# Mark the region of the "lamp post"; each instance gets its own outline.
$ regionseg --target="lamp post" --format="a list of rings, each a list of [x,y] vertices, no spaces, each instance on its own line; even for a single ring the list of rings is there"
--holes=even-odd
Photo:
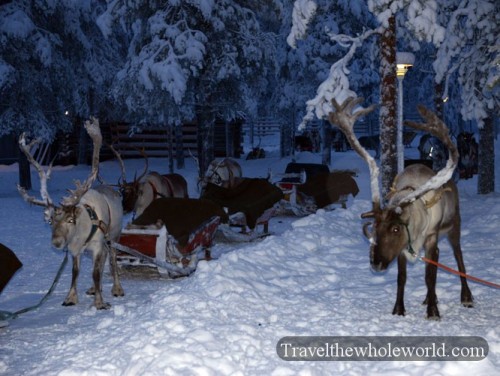
[[[397,158],[398,174],[404,169],[404,156],[403,133],[403,80],[405,75],[409,68],[413,66],[415,57],[412,53],[406,52],[397,52],[396,57],[397,70],[398,88],[398,110],[397,133]]]

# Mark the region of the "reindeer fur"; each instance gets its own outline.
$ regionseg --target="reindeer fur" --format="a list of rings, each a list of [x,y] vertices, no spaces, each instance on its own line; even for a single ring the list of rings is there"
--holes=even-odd
[[[414,261],[422,247],[425,251],[425,257],[438,262],[439,255],[438,242],[440,236],[446,235],[451,245],[460,271],[466,273],[460,243],[460,217],[457,188],[453,181],[449,181],[440,189],[428,191],[413,202],[400,206],[393,205],[404,196],[426,183],[435,173],[429,168],[423,165],[417,164],[408,167],[396,177],[390,197],[387,208],[375,214],[375,239],[370,248],[371,264],[374,270],[379,271],[386,269],[397,256],[398,260],[398,289],[396,302],[392,314],[405,315],[404,290],[406,279],[406,259]],[[427,296],[424,303],[427,304],[427,316],[431,319],[439,319],[439,314],[435,289],[437,274],[437,266],[426,264],[426,284],[428,289]],[[461,301],[464,306],[471,307],[473,299],[465,278],[461,278],[462,289],[461,296]]]
[[[86,192],[82,197],[78,205],[67,207],[55,208],[51,216],[52,238],[52,245],[59,250],[67,247],[73,258],[72,277],[71,286],[63,305],[67,306],[78,304],[77,283],[80,266],[80,257],[84,250],[91,250],[93,262],[93,286],[86,293],[95,295],[94,304],[97,309],[106,309],[111,306],[103,301],[101,279],[107,255],[109,249],[111,270],[113,277],[112,295],[117,296],[123,296],[124,292],[119,280],[116,258],[116,251],[107,243],[117,240],[120,234],[123,214],[120,195],[109,186],[99,186]],[[86,205],[92,209],[101,223],[99,227],[90,239],[88,238],[92,230],[93,223],[87,210]]]

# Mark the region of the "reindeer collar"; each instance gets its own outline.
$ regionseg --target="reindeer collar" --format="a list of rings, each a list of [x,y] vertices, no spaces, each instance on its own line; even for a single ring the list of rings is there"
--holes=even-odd
[[[408,238],[408,244],[407,248],[402,252],[404,252],[407,259],[413,262],[415,261],[417,257],[417,253],[415,251],[412,246],[412,242],[410,232],[408,226],[408,224],[402,223],[406,230]]]
[[[108,229],[108,227],[103,221],[99,220],[99,219],[96,213],[92,207],[86,204],[84,206],[91,220],[92,224],[92,226],[89,234],[84,244],[88,244],[93,237],[99,228],[106,236]]]
[[[148,182],[152,189],[153,193],[153,199],[156,199],[158,197],[165,198],[166,196],[158,191],[154,184],[150,181],[148,181]],[[170,184],[169,187],[171,190]]]

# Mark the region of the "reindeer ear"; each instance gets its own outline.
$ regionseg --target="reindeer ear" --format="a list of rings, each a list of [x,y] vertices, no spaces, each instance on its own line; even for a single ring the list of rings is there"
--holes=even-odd
[[[50,224],[52,220],[52,217],[54,212],[54,208],[51,204],[50,206],[46,206],[44,210],[44,220],[45,222]]]

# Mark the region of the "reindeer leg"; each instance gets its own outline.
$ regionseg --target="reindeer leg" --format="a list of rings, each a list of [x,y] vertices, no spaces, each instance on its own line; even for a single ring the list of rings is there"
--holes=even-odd
[[[80,258],[80,252],[76,256],[72,255],[73,262],[72,267],[72,277],[71,286],[69,291],[62,305],[67,306],[75,305],[78,303],[77,284],[77,279],[79,274]]]
[[[452,247],[459,271],[465,274],[466,272],[461,249],[460,242],[460,235],[459,226],[454,226],[450,231],[448,235],[448,239]],[[469,308],[473,307],[473,297],[469,288],[465,277],[460,277],[461,283],[461,302],[463,306]]]
[[[93,272],[92,276],[93,276],[95,296],[94,299],[94,304],[97,309],[109,309],[111,304],[103,302],[101,281],[105,262],[106,260],[106,254],[102,248],[94,252],[94,263]]]
[[[425,279],[427,287],[427,295],[424,304],[427,304],[427,318],[433,320],[439,320],[440,316],[439,311],[437,305],[438,301],[435,289],[436,288],[437,272],[437,266],[436,266],[427,262],[426,267]],[[437,246],[437,235],[431,235],[426,241],[424,247],[426,251],[426,257],[438,263],[439,255],[439,250]]]
[[[125,295],[122,287],[120,281],[119,277],[117,261],[116,256],[116,249],[111,246],[112,245],[107,245],[108,248],[110,253],[110,267],[113,278],[113,280],[112,295],[116,297],[120,297]]]
[[[407,260],[405,255],[402,252],[398,257],[398,266],[397,289],[397,298],[394,307],[393,311],[393,315],[398,314],[396,315],[405,316],[404,297],[404,292],[407,274]]]

